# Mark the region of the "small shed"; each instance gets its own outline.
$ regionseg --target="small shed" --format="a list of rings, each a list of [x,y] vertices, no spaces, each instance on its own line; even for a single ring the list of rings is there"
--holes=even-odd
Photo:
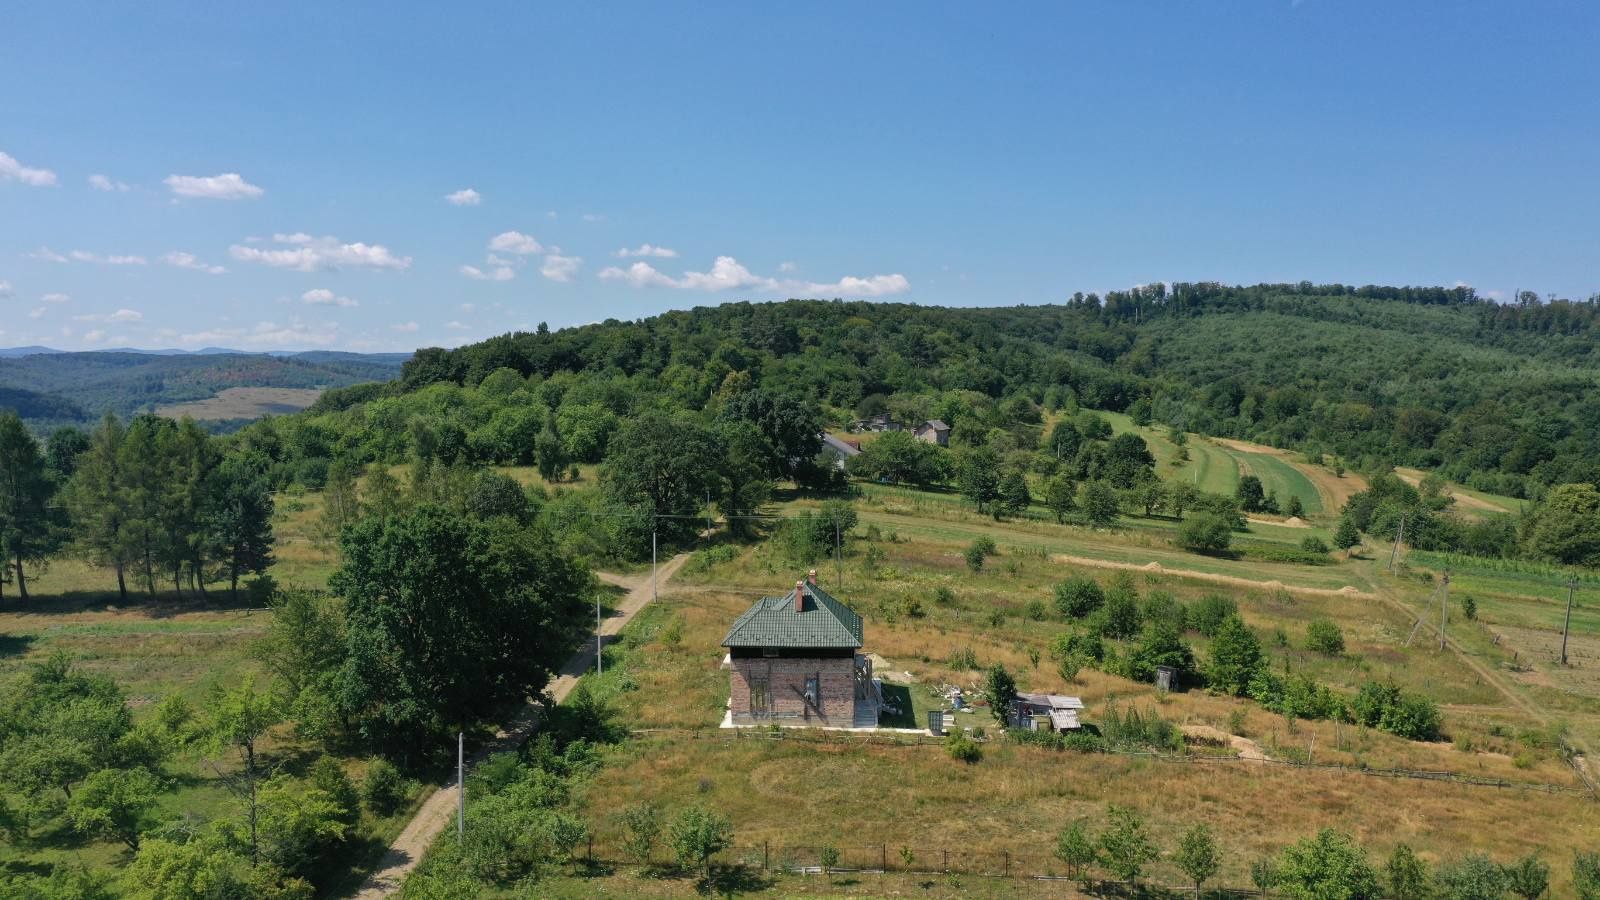
[[[950,427],[941,420],[935,419],[926,421],[915,427],[913,434],[917,439],[940,446],[948,446]]]
[[[1010,726],[1030,730],[1072,731],[1081,728],[1079,713],[1085,707],[1080,698],[1062,695],[1027,693],[1019,693],[1010,710]]]
[[[1174,666],[1158,665],[1155,671],[1155,683],[1158,690],[1169,691],[1173,689],[1177,680],[1177,670]]]

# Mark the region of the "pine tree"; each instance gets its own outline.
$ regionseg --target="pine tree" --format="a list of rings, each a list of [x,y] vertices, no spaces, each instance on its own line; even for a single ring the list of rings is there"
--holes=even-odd
[[[54,487],[45,470],[45,462],[38,445],[16,413],[0,413],[0,544],[8,564],[14,564],[16,583],[22,600],[28,600],[25,563],[42,560],[57,549],[61,533],[48,508]]]
[[[92,564],[113,567],[116,573],[120,598],[125,601],[127,596],[125,568],[129,559],[124,530],[126,515],[122,500],[121,448],[125,433],[123,425],[109,412],[91,436],[88,449],[78,457],[75,471],[65,493],[72,522],[77,550]]]

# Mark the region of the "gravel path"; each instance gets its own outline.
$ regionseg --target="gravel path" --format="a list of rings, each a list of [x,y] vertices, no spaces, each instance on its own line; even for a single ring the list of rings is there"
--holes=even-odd
[[[354,896],[358,900],[375,900],[393,895],[439,835],[454,824],[457,806],[458,788],[453,783],[434,792],[392,843],[373,874],[368,877]],[[620,576],[608,573],[595,573],[603,582],[630,589],[612,616],[601,623],[601,636],[614,636],[643,608],[688,559],[688,554],[681,554],[660,565],[654,590],[649,572],[636,576]],[[516,748],[535,730],[538,704],[530,701],[496,736],[495,740],[475,753],[468,761],[469,770],[495,752]],[[584,648],[570,658],[548,685],[547,690],[558,702],[565,699],[582,675],[593,668],[595,651],[592,638]]]

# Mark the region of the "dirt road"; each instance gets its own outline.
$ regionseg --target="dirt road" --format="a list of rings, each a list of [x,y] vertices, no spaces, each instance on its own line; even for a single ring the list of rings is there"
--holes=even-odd
[[[430,796],[391,845],[374,873],[368,877],[354,897],[358,900],[377,900],[394,894],[437,837],[454,822],[457,806],[458,788],[452,784],[438,790]],[[602,622],[600,630],[602,637],[614,636],[643,608],[688,559],[688,554],[681,554],[660,565],[653,590],[651,574],[620,576],[609,573],[596,573],[601,581],[629,589],[614,615]],[[469,769],[496,752],[515,748],[531,736],[536,726],[538,703],[529,703],[496,736],[495,740],[475,753],[468,763]],[[572,691],[580,677],[594,667],[595,647],[591,636],[585,647],[570,658],[546,688],[557,701],[561,701]]]

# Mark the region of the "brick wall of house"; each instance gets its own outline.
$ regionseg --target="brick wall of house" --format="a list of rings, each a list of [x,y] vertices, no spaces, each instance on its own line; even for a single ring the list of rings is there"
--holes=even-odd
[[[730,679],[731,709],[734,723],[744,725],[770,721],[798,721],[812,724],[851,726],[854,709],[854,663],[851,657],[829,658],[733,658]],[[751,715],[751,681],[765,678],[769,685],[770,715]],[[806,678],[819,676],[821,716],[803,700]]]

